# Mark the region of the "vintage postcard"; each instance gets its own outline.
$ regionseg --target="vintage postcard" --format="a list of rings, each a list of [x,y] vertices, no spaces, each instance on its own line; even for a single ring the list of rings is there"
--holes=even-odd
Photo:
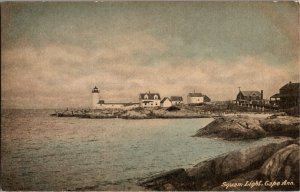
[[[299,132],[300,128],[299,107],[300,78],[299,49],[299,2],[248,2],[226,1],[216,2],[194,1],[97,1],[93,2],[1,2],[1,190],[6,191],[223,191],[299,191]]]

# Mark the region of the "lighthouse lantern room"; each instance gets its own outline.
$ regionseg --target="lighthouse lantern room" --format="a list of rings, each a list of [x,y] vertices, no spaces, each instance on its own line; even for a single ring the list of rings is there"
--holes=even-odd
[[[95,86],[92,91],[92,108],[95,109],[97,108],[97,105],[99,101],[99,91],[97,87]]]

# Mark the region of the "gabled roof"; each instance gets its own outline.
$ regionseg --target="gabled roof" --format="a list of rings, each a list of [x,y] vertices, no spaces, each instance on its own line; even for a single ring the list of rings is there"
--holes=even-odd
[[[182,96],[171,96],[170,99],[172,101],[183,101],[183,100]]]
[[[210,102],[212,100],[206,95],[204,95],[204,102]]]
[[[164,103],[167,99],[168,100],[171,102],[171,101],[168,97],[164,97],[160,102],[160,103]]]
[[[261,92],[257,91],[240,91],[240,94],[241,92],[243,96],[248,96],[246,97],[251,96],[261,96]]]
[[[188,97],[202,97],[203,96],[202,93],[190,93],[189,92]]]
[[[271,98],[280,98],[281,95],[278,93],[275,94],[270,97]]]
[[[298,89],[299,91],[300,87],[300,83],[295,83],[289,82],[291,83],[288,83],[279,89],[288,89],[297,90]]]
[[[292,97],[297,97],[298,95],[294,93],[292,93],[286,94],[278,93],[274,95],[269,98],[277,98]]]
[[[147,100],[154,100],[154,96],[157,95],[158,96],[157,100],[160,100],[160,94],[158,93],[141,93],[140,96],[140,98],[144,100],[144,98],[147,94],[148,98]]]

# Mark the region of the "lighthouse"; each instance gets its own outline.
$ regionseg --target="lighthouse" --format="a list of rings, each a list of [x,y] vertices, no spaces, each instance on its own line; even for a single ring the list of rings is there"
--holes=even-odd
[[[99,101],[99,91],[97,87],[95,86],[92,91],[92,108],[95,109],[96,109]]]

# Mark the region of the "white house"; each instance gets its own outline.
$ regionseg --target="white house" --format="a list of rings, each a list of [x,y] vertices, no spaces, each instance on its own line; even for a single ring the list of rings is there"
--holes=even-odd
[[[150,93],[150,91],[147,93],[142,93],[139,95],[140,107],[153,107],[160,106],[160,94],[158,93]]]
[[[172,103],[172,105],[178,105],[183,104],[183,98],[180,96],[171,96],[170,99]]]
[[[163,107],[171,107],[172,106],[172,102],[168,97],[164,97],[160,102],[160,106]]]
[[[197,93],[193,92],[195,93],[189,93],[187,97],[187,103],[190,104],[200,104],[206,102],[210,102],[210,98],[208,96],[204,95],[201,93]]]

